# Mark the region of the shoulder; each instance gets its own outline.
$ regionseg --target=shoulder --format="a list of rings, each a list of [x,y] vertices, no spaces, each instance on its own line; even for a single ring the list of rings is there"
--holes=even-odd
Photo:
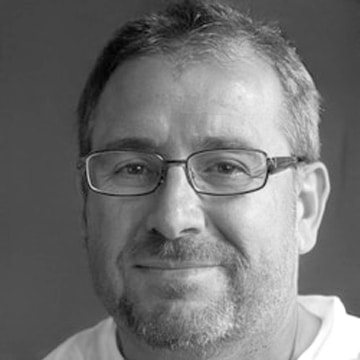
[[[317,316],[321,320],[322,324],[319,332],[314,342],[301,358],[301,360],[314,359],[325,359],[360,360],[360,318],[347,313],[344,305],[338,297],[330,296],[317,296],[299,296],[299,303],[305,307],[310,312]],[[309,357],[305,355],[309,354],[318,353],[316,357]]]
[[[122,359],[117,349],[115,337],[115,323],[111,318],[107,318],[91,328],[81,331],[68,339],[48,355],[44,360],[93,360],[102,359],[106,360],[109,359],[120,360]]]

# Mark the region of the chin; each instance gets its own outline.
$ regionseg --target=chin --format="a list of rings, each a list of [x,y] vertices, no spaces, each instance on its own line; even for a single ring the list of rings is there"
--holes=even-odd
[[[165,349],[175,351],[206,351],[222,342],[232,338],[236,330],[235,322],[236,316],[236,303],[226,294],[216,299],[210,297],[206,298],[191,299],[178,292],[167,292],[164,297],[148,302],[145,296],[140,298],[135,296],[124,295],[120,300],[117,308],[116,321],[151,347],[157,349]]]

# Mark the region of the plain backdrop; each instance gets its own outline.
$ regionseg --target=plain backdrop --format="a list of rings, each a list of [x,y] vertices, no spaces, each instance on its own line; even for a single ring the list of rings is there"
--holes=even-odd
[[[71,334],[100,320],[106,314],[92,292],[81,236],[79,199],[76,186],[75,106],[81,89],[98,53],[114,30],[126,20],[151,9],[159,8],[162,1],[128,0],[0,0],[0,290],[0,360],[39,360],[51,349]],[[299,51],[314,77],[324,99],[321,133],[323,141],[323,161],[329,166],[332,182],[332,193],[316,249],[301,259],[300,289],[302,293],[337,294],[344,300],[350,312],[360,315],[360,143],[360,2],[353,0],[246,0],[249,10],[260,17],[281,22],[290,38],[294,40]]]

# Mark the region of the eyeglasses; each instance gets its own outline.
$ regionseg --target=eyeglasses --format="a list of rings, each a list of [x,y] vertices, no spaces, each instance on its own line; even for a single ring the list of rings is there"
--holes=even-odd
[[[168,166],[183,166],[188,182],[197,193],[216,196],[224,196],[244,194],[256,191],[262,188],[266,185],[269,175],[273,174],[291,167],[295,167],[306,159],[293,156],[275,157],[269,158],[266,153],[260,150],[246,149],[217,149],[200,151],[190,154],[185,160],[167,160],[160,154],[130,150],[108,150],[92,152],[79,160],[78,168],[85,168],[87,183],[90,189],[98,193],[114,196],[138,196],[153,193],[166,179]]]

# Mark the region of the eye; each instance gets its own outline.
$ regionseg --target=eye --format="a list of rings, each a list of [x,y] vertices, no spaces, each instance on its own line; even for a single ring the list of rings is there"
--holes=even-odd
[[[146,165],[139,163],[129,163],[127,164],[120,164],[114,167],[113,171],[113,175],[125,176],[129,175],[138,176],[142,175],[146,175],[150,170]]]
[[[214,162],[208,165],[204,170],[205,173],[216,175],[227,175],[232,176],[248,174],[248,172],[243,164],[233,161],[227,161],[221,160],[223,161]]]
[[[223,174],[229,174],[242,173],[246,173],[244,167],[238,165],[240,164],[236,164],[228,162],[221,162],[217,164],[216,163],[214,167],[213,165],[215,171],[216,171]]]

